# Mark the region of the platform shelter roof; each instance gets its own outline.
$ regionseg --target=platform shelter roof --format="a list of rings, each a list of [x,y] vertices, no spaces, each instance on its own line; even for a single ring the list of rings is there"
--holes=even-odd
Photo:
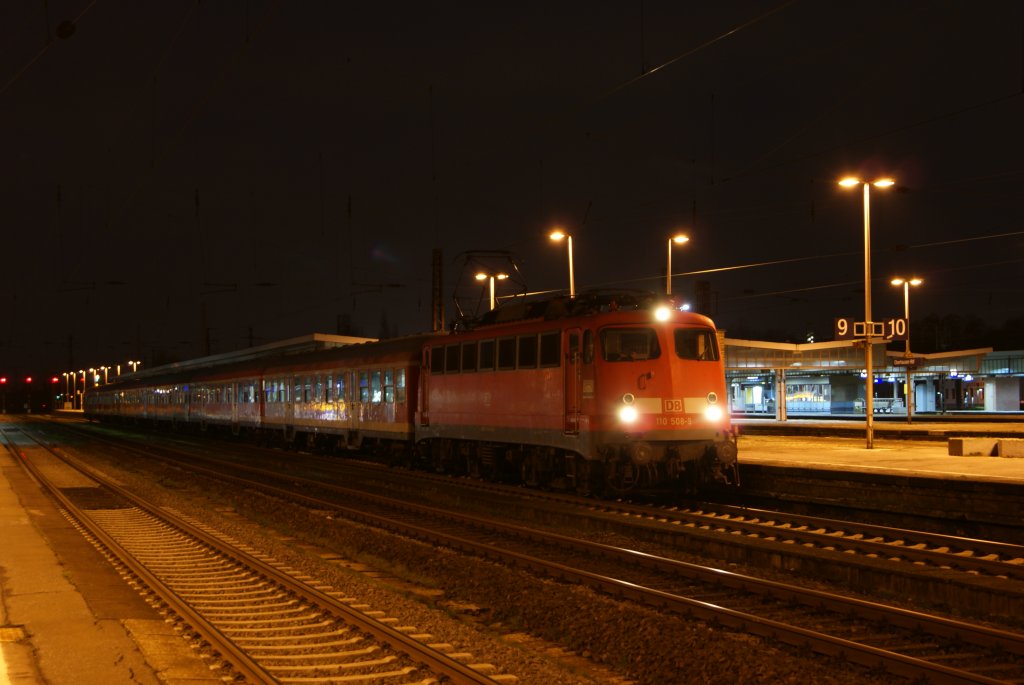
[[[315,333],[243,349],[155,367],[141,369],[137,372],[122,375],[133,378],[144,378],[151,375],[157,375],[180,371],[191,370],[253,360],[274,355],[284,356],[376,341],[376,339],[341,335]]]
[[[788,343],[724,338],[724,357],[727,371],[737,371],[771,369],[784,369],[790,371],[807,371],[858,372],[865,367],[865,346],[863,340],[848,340],[813,343]],[[987,355],[994,351],[991,347],[978,349],[911,355],[916,361],[912,369],[924,373],[947,373],[951,370],[965,371],[973,373],[979,372]],[[879,370],[903,371],[907,365],[898,360],[906,360],[905,352],[886,350],[888,343],[880,342],[873,345],[873,356],[876,361],[875,368]]]

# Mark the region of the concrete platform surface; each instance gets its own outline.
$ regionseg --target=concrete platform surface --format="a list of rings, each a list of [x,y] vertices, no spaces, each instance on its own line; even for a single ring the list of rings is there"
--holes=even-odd
[[[758,433],[754,425],[745,431],[745,422],[740,422],[739,453],[740,464],[753,463],[768,465],[884,473],[896,475],[933,477],[1024,484],[1024,458],[992,456],[950,456],[949,440],[941,438],[950,434],[983,436],[988,430],[988,424],[903,424],[890,430],[925,433],[933,439],[922,440],[880,436],[876,428],[872,449],[867,449],[865,422],[787,421],[783,427],[785,434]],[[1002,433],[1018,434],[1024,439],[1024,424],[1013,423],[991,426]],[[838,435],[821,434],[835,428]],[[758,425],[767,425],[764,421],[758,420]]]
[[[7,450],[0,453],[0,649],[0,685],[110,685],[120,683],[146,685],[212,685],[218,682],[207,666],[161,617],[134,592],[100,553],[67,520]]]

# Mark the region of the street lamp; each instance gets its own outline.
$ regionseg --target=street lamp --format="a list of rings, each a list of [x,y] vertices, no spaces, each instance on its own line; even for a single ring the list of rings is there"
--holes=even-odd
[[[475,278],[480,281],[489,280],[490,292],[490,310],[495,310],[495,280],[505,280],[510,276],[505,273],[490,274],[488,273],[481,272],[476,274]]]
[[[110,367],[104,366],[102,366],[98,368],[103,371],[104,384],[108,384],[108,372]]]
[[[126,363],[133,368],[132,369],[133,373],[137,371],[137,367],[143,362],[139,361],[136,361],[130,360]]]
[[[666,285],[666,294],[671,296],[672,288],[672,243],[681,245],[689,241],[689,236],[680,233],[673,236],[668,239],[667,262]]]
[[[904,294],[904,312],[907,323],[907,333],[905,343],[905,356],[909,361],[911,354],[909,315],[909,290],[910,286],[917,286],[923,283],[923,279],[915,277],[909,279],[905,279],[901,277],[897,277],[890,280],[893,286],[903,286]],[[912,384],[911,377],[912,371],[911,366],[908,361],[906,373],[907,373],[907,419],[908,423],[912,423],[912,418],[914,399],[914,390]]]
[[[66,409],[67,400],[70,396],[71,389],[70,388],[71,375],[67,372],[63,372],[62,375],[65,380],[65,389],[64,404]]]
[[[557,242],[567,238],[569,276],[570,294],[570,298],[575,298],[573,259],[573,249],[572,236],[560,229],[555,228],[549,235],[550,240]]]
[[[839,181],[839,185],[846,188],[854,187],[858,185],[863,186],[864,248],[865,332],[866,392],[865,402],[866,420],[866,449],[873,449],[873,392],[874,378],[872,354],[872,339],[873,327],[871,313],[871,284],[870,251],[870,187],[885,188],[894,185],[895,181],[890,178],[884,178],[871,181],[866,181],[852,177],[847,177]]]

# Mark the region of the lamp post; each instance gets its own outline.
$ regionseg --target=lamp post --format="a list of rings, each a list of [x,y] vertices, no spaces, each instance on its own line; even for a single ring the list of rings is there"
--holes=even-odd
[[[866,449],[873,449],[873,392],[874,378],[872,352],[872,338],[873,328],[871,312],[871,279],[870,256],[870,187],[886,188],[894,185],[895,181],[890,178],[884,178],[871,181],[864,181],[858,178],[848,177],[839,181],[839,185],[847,188],[859,185],[863,187],[864,249],[865,334],[866,392],[865,400],[866,422]]]
[[[65,409],[68,399],[71,395],[70,383],[71,377],[68,372],[63,372],[62,375],[65,380],[65,388],[64,401]]]
[[[672,249],[673,243],[681,245],[689,241],[689,237],[686,235],[681,233],[673,236],[668,239],[667,261],[666,284],[666,294],[671,296],[672,288]]]
[[[132,371],[133,373],[137,371],[137,367],[143,362],[139,361],[130,360],[126,363],[132,367]]]
[[[82,386],[81,395],[79,399],[79,409],[84,409],[84,397],[87,389],[86,376],[86,371],[83,369],[78,371],[81,375],[82,382]]]
[[[893,286],[903,286],[904,294],[904,312],[907,323],[907,333],[905,343],[905,357],[911,359],[910,327],[909,322],[910,315],[909,312],[909,290],[910,286],[917,286],[923,283],[923,279],[915,277],[909,279],[905,279],[901,277],[897,277],[890,280]],[[915,395],[911,379],[912,369],[908,363],[906,372],[907,376],[907,388],[906,392],[907,400],[907,422],[912,424],[912,418]]]
[[[573,261],[573,249],[572,236],[560,229],[555,228],[549,235],[550,240],[558,242],[563,239],[567,239],[569,277],[570,293],[570,298],[575,298],[574,274]]]
[[[478,281],[489,280],[490,298],[490,310],[494,310],[496,305],[495,296],[495,280],[504,280],[508,278],[508,274],[504,273],[491,274],[483,272],[479,272],[474,276]]]

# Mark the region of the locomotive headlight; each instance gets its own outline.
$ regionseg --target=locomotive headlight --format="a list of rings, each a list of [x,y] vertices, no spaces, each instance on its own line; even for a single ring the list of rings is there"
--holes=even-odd
[[[707,420],[714,422],[720,421],[724,413],[719,405],[708,405],[704,411],[704,415]]]
[[[665,306],[659,306],[655,311],[655,317],[657,321],[665,321],[669,320],[671,313],[670,307]]]
[[[638,417],[638,412],[634,404],[636,397],[631,393],[625,393],[622,397],[622,405],[618,411],[619,419],[624,423],[634,423]]]

